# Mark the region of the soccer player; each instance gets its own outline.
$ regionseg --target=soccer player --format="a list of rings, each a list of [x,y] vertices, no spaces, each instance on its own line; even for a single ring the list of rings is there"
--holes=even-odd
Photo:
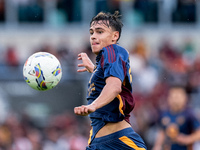
[[[163,112],[162,111],[160,122],[160,128],[159,132],[155,141],[155,146],[154,144],[153,150],[192,150],[192,145],[193,147],[194,142],[200,140],[200,126],[199,122],[192,111],[192,110],[187,107],[187,105],[188,99],[187,94],[184,88],[180,86],[174,86],[169,89],[169,91],[167,99],[169,109]]]
[[[133,110],[134,106],[134,100],[132,94],[132,79],[130,66],[129,61],[129,55],[127,51],[122,47],[116,44],[121,34],[121,29],[123,25],[119,18],[119,12],[117,11],[113,14],[101,12],[94,17],[93,17],[90,23],[90,41],[92,52],[97,55],[96,58],[96,65],[94,65],[89,58],[86,53],[80,53],[77,58],[83,62],[77,66],[85,68],[77,70],[80,72],[87,71],[92,73],[88,86],[88,91],[87,95],[88,105],[84,105],[74,108],[75,114],[84,116],[89,115],[91,122],[92,129],[91,130],[87,150],[146,150],[145,144],[141,138],[132,128],[129,122],[129,113]]]

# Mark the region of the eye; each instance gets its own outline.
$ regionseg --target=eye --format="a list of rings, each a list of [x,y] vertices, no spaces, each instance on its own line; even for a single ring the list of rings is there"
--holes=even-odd
[[[91,35],[95,32],[92,31],[90,31],[90,35]]]
[[[102,31],[98,31],[99,34],[102,34],[104,32]]]

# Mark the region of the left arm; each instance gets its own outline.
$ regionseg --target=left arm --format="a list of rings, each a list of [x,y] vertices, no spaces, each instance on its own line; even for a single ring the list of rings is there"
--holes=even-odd
[[[77,67],[85,67],[82,69],[78,69],[77,72],[82,72],[89,71],[87,72],[92,73],[94,69],[94,65],[86,53],[81,53],[79,54],[78,55],[78,60],[82,60],[82,63],[77,65],[79,66]]]
[[[103,89],[101,93],[98,98],[89,105],[84,105],[77,107],[74,108],[74,112],[75,114],[85,116],[89,114],[106,105],[112,101],[121,91],[121,87],[122,83],[120,79],[116,77],[111,76],[106,79],[106,84]]]
[[[198,129],[193,133],[189,135],[181,134],[178,135],[175,140],[176,142],[182,145],[188,145],[192,144],[197,141],[200,140],[200,128]]]

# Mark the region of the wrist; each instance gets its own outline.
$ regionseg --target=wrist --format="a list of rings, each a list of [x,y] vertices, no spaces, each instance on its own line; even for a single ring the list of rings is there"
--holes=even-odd
[[[93,73],[95,69],[95,65],[93,63],[91,67],[92,67],[92,71]]]
[[[97,105],[96,101],[95,101],[90,104],[96,111],[98,109],[98,105]]]
[[[94,72],[95,68],[95,65],[93,63],[91,66],[91,72]]]
[[[93,73],[94,69],[95,69],[95,65],[91,64],[92,65],[88,66],[88,72]]]

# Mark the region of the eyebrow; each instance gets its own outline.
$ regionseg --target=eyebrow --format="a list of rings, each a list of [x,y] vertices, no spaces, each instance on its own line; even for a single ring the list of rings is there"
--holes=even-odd
[[[93,29],[95,30],[106,30],[100,27],[96,28]],[[90,28],[89,31],[93,31],[94,30]]]

